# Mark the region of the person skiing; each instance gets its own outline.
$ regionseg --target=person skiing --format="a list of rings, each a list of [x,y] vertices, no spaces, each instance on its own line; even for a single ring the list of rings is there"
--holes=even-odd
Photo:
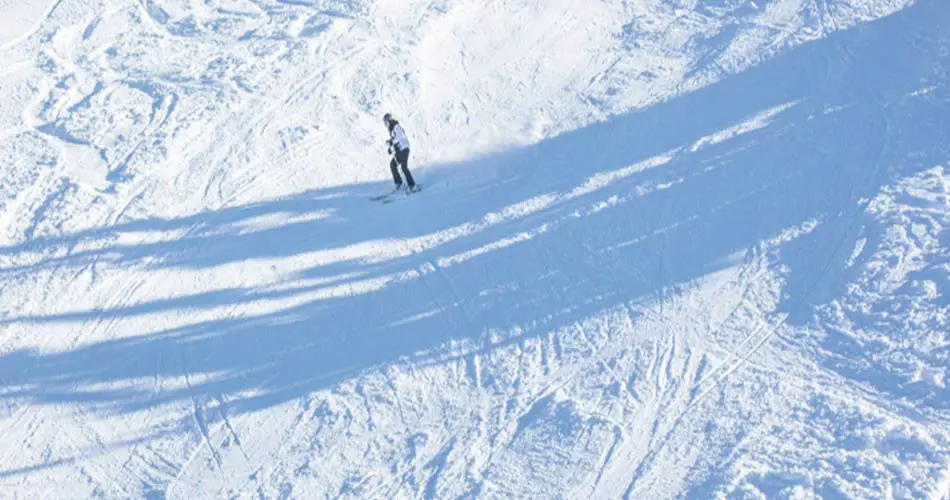
[[[406,179],[409,191],[414,191],[416,185],[408,167],[408,160],[410,152],[410,146],[404,130],[397,120],[396,121],[390,113],[386,113],[383,118],[389,132],[389,139],[387,140],[388,152],[392,157],[390,165],[397,191],[402,187],[403,182],[399,174],[398,167],[401,167],[403,173]]]

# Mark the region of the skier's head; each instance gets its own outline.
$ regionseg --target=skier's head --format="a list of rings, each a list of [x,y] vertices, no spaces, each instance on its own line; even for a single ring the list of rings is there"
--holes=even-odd
[[[387,127],[391,126],[391,124],[395,121],[391,113],[387,113],[383,115],[383,120]]]

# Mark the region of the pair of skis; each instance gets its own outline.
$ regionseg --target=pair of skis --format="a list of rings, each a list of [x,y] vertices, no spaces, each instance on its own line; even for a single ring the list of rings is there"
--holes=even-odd
[[[393,190],[391,192],[368,198],[373,201],[378,201],[384,203],[391,203],[399,199],[401,199],[395,195],[401,194],[405,195],[401,198],[404,198],[421,190],[420,186],[417,184],[411,188],[404,189],[400,187]]]

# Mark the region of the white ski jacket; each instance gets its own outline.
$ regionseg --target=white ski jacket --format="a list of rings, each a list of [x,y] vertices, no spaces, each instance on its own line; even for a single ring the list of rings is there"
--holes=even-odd
[[[398,150],[409,149],[410,145],[403,129],[399,123],[396,123],[390,132],[389,144]]]

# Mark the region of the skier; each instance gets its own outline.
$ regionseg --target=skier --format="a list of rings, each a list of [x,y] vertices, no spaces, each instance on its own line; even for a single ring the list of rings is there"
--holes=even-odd
[[[394,119],[390,113],[386,113],[383,118],[389,132],[390,137],[387,141],[388,150],[389,154],[393,156],[390,163],[392,173],[397,190],[401,188],[403,182],[399,174],[397,167],[401,167],[403,173],[410,192],[414,191],[416,186],[408,167],[408,160],[410,152],[409,146],[409,142],[402,127],[397,120]]]

